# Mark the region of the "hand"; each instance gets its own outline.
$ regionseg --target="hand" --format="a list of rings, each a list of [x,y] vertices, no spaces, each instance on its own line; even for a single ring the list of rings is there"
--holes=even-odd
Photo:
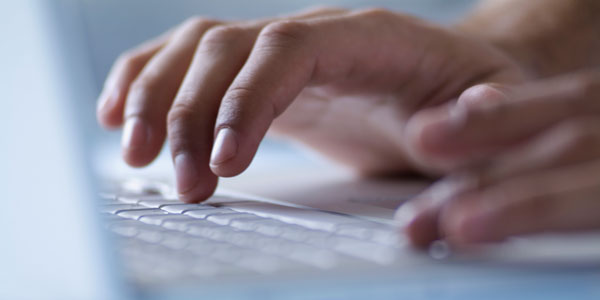
[[[418,110],[447,102],[455,98],[467,87],[479,82],[490,81],[511,83],[523,80],[521,69],[501,52],[487,44],[407,16],[382,10],[371,10],[352,12],[336,9],[320,9],[288,17],[244,22],[227,22],[193,18],[166,35],[124,54],[113,67],[99,101],[98,120],[107,128],[119,127],[125,119],[123,138],[124,160],[133,166],[144,166],[154,159],[168,136],[176,172],[178,190],[182,200],[189,202],[206,199],[214,190],[218,176],[235,176],[250,164],[260,142],[272,123],[276,131],[298,140],[365,173],[381,173],[407,170],[412,164],[406,145],[404,129],[407,119]]]
[[[444,238],[459,246],[475,243],[500,241],[510,236],[555,231],[600,229],[600,200],[597,195],[600,190],[600,73],[582,73],[520,86],[480,85],[463,94],[454,108],[446,110],[445,117],[418,128],[446,127],[443,131],[422,130],[419,136],[428,142],[429,150],[450,149],[447,153],[429,152],[428,156],[442,156],[441,161],[471,161],[465,170],[448,176],[399,209],[397,216],[406,226],[406,232],[416,246],[426,246],[435,239]],[[445,115],[438,107],[436,114]]]

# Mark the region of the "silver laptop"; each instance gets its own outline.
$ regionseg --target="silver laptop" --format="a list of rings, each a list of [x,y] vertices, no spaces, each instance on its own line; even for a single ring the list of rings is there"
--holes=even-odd
[[[453,298],[464,297],[500,299],[540,295],[549,298],[575,297],[592,299],[600,296],[597,280],[600,273],[592,268],[593,254],[581,264],[571,258],[565,265],[531,264],[515,268],[514,263],[528,260],[483,260],[444,259],[448,253],[443,247],[435,249],[434,258],[427,253],[412,251],[390,220],[391,209],[370,209],[356,201],[347,201],[345,208],[335,209],[335,196],[349,192],[337,187],[331,199],[322,199],[326,206],[306,205],[314,202],[285,202],[273,197],[259,197],[233,191],[221,191],[204,204],[184,204],[176,200],[169,184],[147,180],[101,180],[93,173],[89,155],[92,151],[84,125],[94,117],[81,114],[81,103],[96,95],[85,45],[69,44],[66,39],[78,33],[82,20],[75,1],[14,1],[0,16],[11,25],[2,31],[14,35],[13,43],[3,44],[1,86],[9,101],[2,100],[0,174],[0,185],[3,197],[0,215],[0,299],[342,299]],[[600,253],[599,247],[578,256]],[[304,198],[318,197],[307,189]],[[361,194],[354,189],[354,200],[360,200]],[[530,258],[531,250],[518,252]],[[411,195],[396,195],[400,200]]]

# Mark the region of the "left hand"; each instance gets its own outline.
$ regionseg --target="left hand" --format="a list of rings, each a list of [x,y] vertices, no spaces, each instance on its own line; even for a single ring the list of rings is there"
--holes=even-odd
[[[424,143],[425,156],[461,166],[463,170],[451,174],[399,209],[397,216],[405,226],[406,233],[416,246],[425,246],[436,239],[445,238],[455,246],[500,241],[511,236],[544,232],[600,229],[600,73],[582,73],[520,86],[481,85],[466,91],[452,108],[432,108],[438,120],[423,118],[414,121],[416,134]],[[432,128],[445,128],[435,132]]]

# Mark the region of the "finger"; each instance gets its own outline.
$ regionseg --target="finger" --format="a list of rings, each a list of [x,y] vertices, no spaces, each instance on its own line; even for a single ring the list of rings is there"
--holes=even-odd
[[[126,162],[133,166],[142,166],[151,162],[158,154],[164,142],[166,134],[166,122],[167,114],[183,78],[188,68],[198,41],[207,30],[218,23],[217,21],[195,18],[187,21],[174,33],[170,40],[147,64],[132,84],[125,105],[125,124],[122,137],[123,155]]]
[[[431,155],[449,158],[476,156],[513,144],[565,119],[572,116],[596,113],[600,110],[597,99],[600,95],[600,75],[593,73],[584,73],[573,76],[553,79],[536,83],[521,87],[512,88],[511,92],[499,91],[507,101],[492,101],[486,105],[457,105],[455,110],[447,112],[437,110],[411,120],[417,139],[416,144],[419,149]],[[484,85],[476,88],[488,91],[483,93],[475,93],[465,92],[457,102],[461,103],[479,101],[464,99],[483,95],[498,94],[497,88]],[[436,120],[430,117],[435,114]]]
[[[102,91],[99,97],[97,107],[97,118],[101,125],[108,129],[121,126],[123,122],[124,104],[131,84],[135,79],[150,59],[166,44],[172,32],[168,32],[155,39],[149,41],[123,54],[119,57],[109,73],[106,80]]]
[[[399,207],[394,218],[396,222],[404,232],[414,246],[421,248],[425,248],[435,241],[442,237],[440,230],[439,221],[440,212],[447,201],[465,192],[473,189],[477,184],[471,176],[464,176],[460,174],[456,174],[445,178],[437,182],[413,199]]]
[[[600,171],[600,161],[591,162],[550,171],[544,171],[517,178],[511,178],[484,189],[463,194],[453,201],[448,202],[440,214],[440,231],[454,244],[464,244],[499,241],[511,236],[536,233],[595,229],[600,228],[600,202],[597,197],[600,186],[600,181],[597,176]]]
[[[198,46],[191,65],[178,93],[168,116],[168,131],[170,145],[176,172],[178,192],[182,201],[191,202],[206,199],[214,190],[217,179],[209,167],[209,160],[214,137],[214,126],[216,117],[221,100],[227,89],[245,62],[261,29],[274,20],[257,21],[219,26],[214,27],[205,34]],[[290,17],[292,19],[301,19],[338,14],[344,11],[339,9],[318,9],[309,11]]]
[[[395,220],[408,238],[412,245],[418,248],[425,249],[434,241],[438,239],[441,236],[438,230],[439,207],[433,203],[426,195],[425,198],[415,198],[401,205],[397,211],[394,217]]]
[[[595,160],[600,154],[600,122],[595,118],[583,118],[572,121],[564,122],[542,134],[531,141],[496,158],[476,169],[470,170],[468,175],[460,176],[451,176],[437,183],[415,199],[407,217],[407,209],[400,207],[397,216],[404,216],[406,225],[405,231],[415,246],[424,247],[436,239],[441,238],[439,226],[440,211],[449,203],[461,198],[462,194],[472,192],[498,184],[510,179],[528,178],[532,174],[559,169],[567,166]],[[464,226],[470,228],[478,228],[473,226]],[[458,223],[462,222],[454,220]],[[469,229],[461,229],[465,231]]]
[[[550,170],[594,160],[600,156],[600,120],[595,117],[577,119],[563,122],[550,129],[529,141],[489,161],[471,172],[476,176],[480,188],[511,178],[528,175],[532,173]]]
[[[337,80],[342,82],[351,78],[371,78],[373,68],[379,68],[381,63],[390,63],[383,60],[379,49],[373,49],[372,42],[367,34],[373,25],[375,18],[387,20],[389,15],[381,11],[371,11],[309,21],[290,21],[273,23],[262,30],[246,63],[229,88],[222,101],[215,126],[215,141],[211,158],[211,170],[219,176],[234,176],[243,171],[250,163],[259,144],[274,118],[278,117],[296,97],[305,86],[312,85],[320,85]],[[352,72],[358,69],[365,73]]]

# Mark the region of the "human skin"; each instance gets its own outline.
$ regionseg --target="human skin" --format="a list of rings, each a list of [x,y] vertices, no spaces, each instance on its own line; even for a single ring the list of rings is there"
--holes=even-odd
[[[415,245],[425,247],[435,240],[443,238],[459,249],[473,244],[498,242],[512,236],[545,232],[565,232],[600,229],[600,134],[600,71],[586,71],[519,85],[477,85],[464,92],[459,99],[453,113],[440,112],[446,108],[438,108],[438,115],[423,135],[423,146],[434,152],[446,148],[440,155],[446,160],[460,161],[466,156],[479,157],[479,161],[451,173],[399,209],[396,215]],[[481,97],[486,94],[493,94],[496,100],[482,104]]]
[[[594,180],[600,173],[596,165],[599,158],[596,109],[600,99],[598,70],[600,65],[600,1],[536,0],[531,1],[505,0],[491,0],[485,2],[457,26],[462,31],[487,41],[509,54],[521,65],[531,79],[545,79],[518,85],[492,83],[474,86],[463,93],[455,106],[434,108],[421,111],[414,116],[409,124],[412,149],[419,161],[434,161],[451,169],[447,176],[407,204],[400,207],[397,217],[415,246],[425,247],[434,240],[444,238],[458,247],[476,243],[501,241],[510,236],[546,232],[600,229],[600,202],[593,196],[598,186]]]
[[[446,29],[402,14],[382,10],[348,11],[340,9],[319,9],[291,16],[235,23],[194,17],[165,35],[126,53],[115,63],[99,101],[98,118],[106,128],[118,128],[127,120],[123,136],[124,160],[135,167],[151,163],[168,137],[174,161],[180,198],[189,203],[203,200],[213,192],[219,176],[235,176],[247,167],[267,130],[301,142],[365,175],[374,175],[414,171],[429,175],[441,175],[445,178],[399,210],[398,215],[414,245],[424,246],[441,237],[457,245],[501,240],[511,235],[552,230],[579,230],[597,228],[597,204],[589,197],[597,182],[584,179],[594,177],[598,168],[578,169],[577,162],[592,162],[595,155],[593,125],[585,114],[591,112],[598,76],[594,72],[544,80],[539,79],[599,66],[600,30],[598,1],[588,0],[489,0],[455,26]],[[542,195],[532,194],[532,188],[543,184],[558,188]],[[585,103],[583,111],[569,110],[569,103]],[[443,120],[462,120],[457,130]],[[582,144],[580,140],[591,141],[592,146]],[[564,177],[582,179],[568,182]],[[573,159],[563,161],[563,154]]]
[[[98,119],[106,128],[117,128],[124,124],[123,141],[123,157],[131,166],[145,166],[156,157],[167,137],[175,166],[178,191],[182,200],[188,202],[202,201],[213,193],[219,177],[236,176],[248,166],[268,129],[299,141],[363,174],[384,174],[417,170],[434,173],[440,171],[434,166],[413,163],[405,142],[405,124],[415,113],[426,108],[451,103],[466,88],[480,82],[516,83],[525,80],[521,68],[502,51],[491,45],[452,29],[443,28],[406,15],[378,9],[355,11],[336,9],[318,9],[287,17],[241,22],[230,22],[193,18],[164,35],[122,55],[115,64],[107,80],[98,105]]]

